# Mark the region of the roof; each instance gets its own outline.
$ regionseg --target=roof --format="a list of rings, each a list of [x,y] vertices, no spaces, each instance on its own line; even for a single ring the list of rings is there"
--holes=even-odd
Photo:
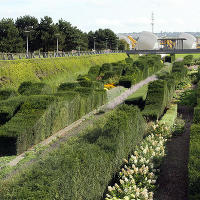
[[[184,38],[172,38],[168,37],[170,38],[160,38],[157,40],[187,40]]]

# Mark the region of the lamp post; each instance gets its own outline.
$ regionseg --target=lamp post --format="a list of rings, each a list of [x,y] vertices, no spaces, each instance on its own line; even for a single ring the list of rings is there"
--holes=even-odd
[[[27,59],[29,56],[29,45],[28,34],[32,31],[30,30],[34,27],[33,26],[29,26],[25,28],[27,29],[23,32],[25,32],[27,37],[26,40],[27,46],[26,51]]]
[[[96,50],[95,47],[95,41],[96,37],[93,37],[94,41],[94,52]]]
[[[57,58],[58,56],[58,37],[61,35],[58,33],[56,34],[55,35],[57,39]]]
[[[107,42],[108,38],[106,38],[106,51],[107,49]]]
[[[26,41],[27,45],[26,52],[27,57],[28,57],[28,53],[29,49],[27,48],[29,48],[28,41],[28,34],[31,32],[27,30],[25,31],[23,32],[25,32],[27,37],[26,36]]]

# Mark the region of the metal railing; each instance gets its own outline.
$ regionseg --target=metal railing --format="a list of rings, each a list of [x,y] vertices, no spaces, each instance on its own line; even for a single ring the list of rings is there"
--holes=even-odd
[[[0,60],[9,60],[26,59],[44,58],[49,58],[66,57],[80,56],[93,55],[107,54],[118,53],[122,53],[125,51],[117,50],[111,50],[107,51],[103,50],[104,51],[100,50],[102,51],[83,51],[65,52],[49,52],[31,53],[28,54],[24,53],[0,53]]]

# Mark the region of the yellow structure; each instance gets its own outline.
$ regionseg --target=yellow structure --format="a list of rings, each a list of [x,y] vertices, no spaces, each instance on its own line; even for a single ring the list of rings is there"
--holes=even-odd
[[[135,48],[137,41],[135,39],[134,40],[132,36],[128,36],[129,40],[131,41],[132,47],[133,48]]]
[[[161,45],[165,48],[171,48],[171,49],[175,47],[176,43],[171,40],[167,39],[162,39],[164,40],[160,40],[160,45]]]

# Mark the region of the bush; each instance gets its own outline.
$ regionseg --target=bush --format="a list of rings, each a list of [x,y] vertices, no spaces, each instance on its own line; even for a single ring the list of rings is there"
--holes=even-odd
[[[96,200],[102,199],[105,190],[110,181],[119,169],[122,164],[122,158],[127,158],[129,154],[133,151],[135,147],[143,138],[146,128],[146,124],[139,111],[139,109],[125,105],[112,112],[90,129],[79,137],[65,143],[44,159],[37,163],[28,171],[24,173],[18,178],[9,183],[1,185],[1,199],[13,198],[14,199],[26,199],[31,196],[34,199],[52,199],[56,197],[58,199],[66,199],[75,200],[79,199]]]
[[[174,127],[173,135],[178,136],[183,134],[185,129],[185,122],[182,118],[178,117],[175,121],[174,125],[173,129]]]
[[[125,58],[125,62],[128,64],[132,65],[133,63],[133,59],[129,57],[130,58]]]
[[[5,100],[12,97],[19,95],[18,94],[15,90],[9,89],[1,89],[0,92],[0,101],[3,100]]]
[[[158,119],[160,118],[169,102],[170,98],[169,100],[170,93],[168,90],[167,86],[167,82],[164,80],[156,80],[158,81],[151,82],[149,85],[149,86],[146,99],[145,106],[144,110],[142,111],[143,117],[144,115],[147,119],[154,120]]]
[[[104,63],[100,69],[100,74],[105,74],[105,72],[112,71],[112,65],[109,63]]]
[[[193,55],[186,55],[183,60],[183,63],[188,66],[190,66],[192,64],[193,60]]]
[[[95,81],[96,79],[96,77],[99,76],[100,70],[100,66],[98,65],[94,66],[92,66],[89,70],[88,74],[91,78],[92,76]]]
[[[119,85],[125,87],[126,88],[130,88],[132,86],[133,82],[133,77],[131,76],[122,76],[119,81]]]
[[[43,83],[33,83],[29,81],[28,82],[24,82],[19,86],[18,91],[21,95],[28,95],[26,96],[33,95],[46,94],[50,94],[52,93],[52,89],[47,84]]]
[[[20,97],[15,97],[4,101],[0,101],[0,125],[2,125],[9,121],[20,109],[20,108],[24,101],[24,99]]]
[[[194,124],[191,126],[190,133],[190,145],[189,158],[189,162],[188,166],[189,170],[189,199],[194,200],[196,200],[200,198],[200,161],[199,157],[200,151],[200,125],[198,124]]]
[[[198,124],[200,123],[200,107],[198,106],[194,108],[194,114],[193,123]]]
[[[59,91],[66,91],[73,90],[77,87],[80,87],[80,84],[77,82],[66,82],[68,83],[63,83],[59,85],[58,90]]]
[[[117,76],[115,72],[113,71],[109,71],[108,73],[107,71],[103,77],[103,80],[108,80],[106,79],[112,78],[116,76]]]

